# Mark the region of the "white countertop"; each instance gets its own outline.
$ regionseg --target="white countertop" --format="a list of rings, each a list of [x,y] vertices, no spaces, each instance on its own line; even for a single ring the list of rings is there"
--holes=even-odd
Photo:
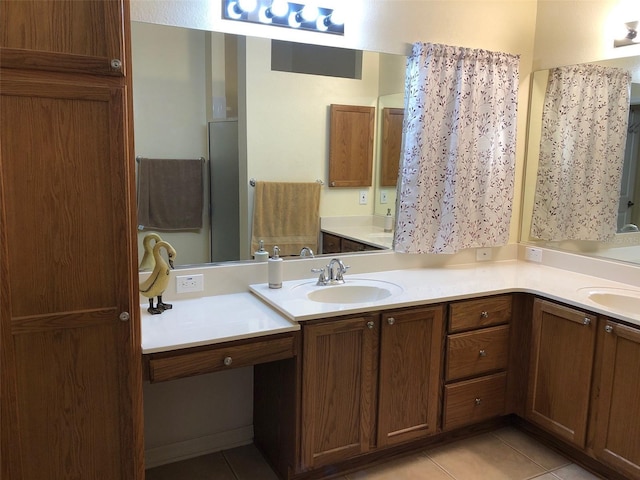
[[[242,293],[212,296],[193,299],[172,301],[173,309],[165,310],[162,314],[152,315],[147,312],[148,303],[141,306],[142,353],[147,354],[249,338],[299,330],[301,326],[288,320],[253,295],[248,293]]]
[[[640,326],[640,313],[616,312],[604,307],[588,298],[589,289],[598,288],[631,291],[632,296],[640,292],[640,288],[621,283],[529,262],[514,260],[504,262],[478,263],[439,268],[421,268],[380,272],[359,275],[350,273],[345,274],[345,281],[367,280],[390,282],[402,288],[402,292],[374,302],[341,304],[337,303],[321,303],[308,300],[303,294],[313,287],[313,279],[283,282],[283,289],[269,289],[267,284],[250,285],[250,290],[290,319],[296,322],[334,316],[428,304],[503,293],[520,292],[536,294],[594,312],[602,314]],[[341,287],[316,286],[317,289]]]

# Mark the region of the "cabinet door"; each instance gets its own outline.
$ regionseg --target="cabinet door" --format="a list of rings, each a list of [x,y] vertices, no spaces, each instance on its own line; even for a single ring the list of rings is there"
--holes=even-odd
[[[378,446],[389,445],[429,435],[436,432],[438,415],[439,397],[438,393],[442,361],[443,307],[437,306],[418,310],[400,311],[383,314],[381,322],[379,402],[378,409]]]
[[[331,105],[329,169],[329,187],[349,187],[372,186],[373,145],[375,116],[375,107],[343,105]]]
[[[376,342],[378,331],[378,321],[376,317],[368,316],[313,325],[303,326],[302,451],[302,470],[309,469],[343,460],[369,450],[371,426],[373,419],[374,377]]]
[[[585,442],[596,331],[595,327],[596,317],[578,310],[555,304],[544,300],[536,299],[534,303],[532,340],[530,360],[530,372],[526,418],[562,438],[584,449]]]
[[[0,18],[6,19],[0,32],[0,60],[3,68],[17,68],[120,76],[124,74],[124,29],[129,20],[124,0],[95,1],[77,1],[21,0],[0,2]]]
[[[599,398],[597,402],[597,416],[594,440],[594,452],[598,458],[625,473],[631,478],[640,479],[640,395],[640,381],[638,375],[640,371],[640,330],[607,321],[601,332],[604,336],[603,345],[601,377],[599,381]]]
[[[3,202],[0,229],[2,287],[1,318],[2,374],[2,472],[14,480],[81,478],[113,480],[142,478],[141,399],[141,366],[139,309],[131,203],[129,149],[127,144],[124,88],[104,83],[55,82],[48,76],[32,75],[27,78],[17,71],[3,70],[0,86],[0,116],[5,119],[0,130],[0,193]]]

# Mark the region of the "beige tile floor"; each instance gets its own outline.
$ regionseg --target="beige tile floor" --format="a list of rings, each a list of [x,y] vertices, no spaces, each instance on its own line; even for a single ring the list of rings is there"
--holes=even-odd
[[[516,429],[509,427],[503,429],[414,454],[380,465],[338,477],[338,480],[532,480],[594,480],[598,478]],[[278,480],[253,444],[147,470],[146,480]]]

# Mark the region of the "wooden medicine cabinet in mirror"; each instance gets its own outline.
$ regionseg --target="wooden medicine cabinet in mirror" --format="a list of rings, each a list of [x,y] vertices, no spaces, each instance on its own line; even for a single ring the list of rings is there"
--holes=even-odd
[[[383,121],[382,127],[381,160],[380,186],[384,187],[388,186],[395,187],[397,182],[399,163],[401,153],[402,139],[402,132],[404,116],[404,108],[384,108],[382,113]]]
[[[332,104],[330,108],[330,141],[329,164],[329,187],[359,187],[372,185],[372,167],[375,118],[375,107]]]

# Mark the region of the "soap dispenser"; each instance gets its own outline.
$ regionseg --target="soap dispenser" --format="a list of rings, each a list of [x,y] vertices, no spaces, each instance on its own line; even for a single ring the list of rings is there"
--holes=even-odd
[[[269,288],[278,289],[282,287],[282,276],[283,262],[279,255],[279,247],[274,245],[273,257],[268,260],[268,284]]]
[[[393,224],[393,217],[391,216],[391,212],[390,208],[389,208],[385,217],[385,221],[384,232],[388,233],[392,232]]]
[[[259,244],[259,250],[255,251],[254,254],[254,260],[257,262],[267,262],[269,258],[269,254],[268,253],[264,248],[264,241],[260,239]]]

